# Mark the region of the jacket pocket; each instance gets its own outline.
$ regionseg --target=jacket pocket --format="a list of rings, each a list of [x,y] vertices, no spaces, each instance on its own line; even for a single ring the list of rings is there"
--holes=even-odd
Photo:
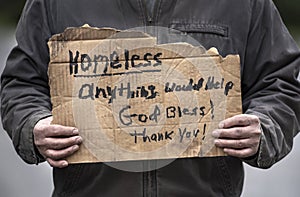
[[[192,34],[198,34],[196,33],[205,34],[209,34],[224,37],[228,37],[228,27],[224,25],[218,25],[214,24],[202,23],[201,22],[197,23],[193,22],[194,23],[189,23],[173,22],[175,23],[171,23],[169,27],[172,29],[178,30],[179,31],[183,33]]]
[[[233,44],[233,39],[230,34],[230,26],[227,24],[222,24],[215,22],[209,22],[211,23],[200,21],[193,21],[189,22],[189,20],[184,20],[182,21],[172,21],[169,25],[169,30],[173,33],[169,34],[176,38],[176,42],[177,41],[187,42],[195,46],[200,46],[207,50],[213,47],[217,48],[219,52],[223,57],[230,53],[235,53],[235,48]]]

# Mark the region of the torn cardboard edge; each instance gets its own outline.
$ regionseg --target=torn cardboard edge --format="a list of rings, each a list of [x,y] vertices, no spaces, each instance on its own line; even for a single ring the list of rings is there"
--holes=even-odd
[[[80,42],[83,40],[86,42],[94,42],[106,40],[121,39],[152,39],[153,41],[148,43],[153,47],[156,47],[171,51],[178,54],[178,58],[186,58],[190,57],[190,58],[202,56],[204,57],[208,56],[212,57],[213,56],[220,56],[216,48],[212,48],[207,51],[202,47],[196,47],[188,43],[182,42],[178,42],[170,44],[171,43],[165,44],[157,44],[157,39],[146,33],[132,30],[127,31],[123,31],[112,28],[101,28],[91,27],[87,25],[77,28],[73,27],[71,28],[67,28],[63,33],[57,34],[51,37],[48,42],[49,48],[53,48],[53,45],[60,47],[66,47],[68,42]],[[175,58],[164,54],[161,58],[162,59]],[[173,50],[177,49],[181,50],[177,52]],[[52,64],[53,63],[53,59],[50,60]],[[125,59],[120,59],[121,62]],[[62,46],[58,45],[61,43]],[[122,58],[123,56],[119,56]]]

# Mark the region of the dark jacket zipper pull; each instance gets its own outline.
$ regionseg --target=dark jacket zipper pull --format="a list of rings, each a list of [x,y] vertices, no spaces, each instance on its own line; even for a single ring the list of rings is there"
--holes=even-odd
[[[150,16],[148,16],[148,23],[151,24],[152,22],[152,17]]]

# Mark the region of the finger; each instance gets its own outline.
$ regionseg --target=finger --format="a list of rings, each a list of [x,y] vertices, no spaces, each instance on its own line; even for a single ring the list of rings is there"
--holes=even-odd
[[[212,132],[212,136],[216,138],[221,138],[238,139],[243,139],[253,137],[251,136],[256,135],[250,131],[248,127],[233,127],[235,128],[223,129],[218,129]]]
[[[221,148],[225,148],[242,149],[252,147],[253,145],[249,139],[230,140],[228,139],[218,139],[216,140],[215,141],[215,145]]]
[[[73,127],[69,127],[58,125],[49,125],[46,130],[45,137],[65,137],[78,135],[79,133],[78,129],[77,129]]]
[[[68,162],[66,160],[62,160],[56,161],[52,159],[48,158],[46,160],[50,165],[50,166],[58,168],[64,168],[68,166]]]
[[[225,148],[223,150],[227,155],[240,158],[244,158],[252,156],[257,152],[253,150],[254,149],[248,148],[239,150],[235,149]]]
[[[257,116],[245,114],[239,114],[241,115],[237,115],[224,120],[219,123],[219,127],[220,129],[225,128],[230,128],[236,126],[248,126],[255,123],[259,124],[259,120]]]
[[[46,138],[44,144],[45,142],[44,146],[49,149],[52,149],[57,150],[62,149],[75,145],[80,145],[82,142],[82,137],[78,136],[72,136],[74,137],[62,138]]]
[[[44,152],[44,156],[47,158],[49,158],[55,160],[59,160],[67,157],[72,155],[73,154],[77,151],[79,150],[79,146],[78,145],[74,145],[70,147],[68,147],[66,148],[61,150],[57,150],[49,149]]]

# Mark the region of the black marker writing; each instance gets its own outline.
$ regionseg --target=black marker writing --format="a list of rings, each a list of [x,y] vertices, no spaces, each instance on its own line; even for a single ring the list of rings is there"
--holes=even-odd
[[[142,142],[157,142],[165,140],[172,140],[172,136],[174,133],[174,131],[166,131],[163,133],[154,133],[150,135],[147,135],[146,133],[147,129],[145,128],[144,127],[143,132],[139,133],[135,130],[134,133],[129,133],[130,135],[134,137],[134,143],[138,143],[138,137],[142,137]]]
[[[84,73],[92,70],[92,74],[88,74],[92,77],[94,75],[108,74],[110,68],[113,70],[118,70],[122,68],[128,71],[130,67],[134,68],[141,67],[150,67],[148,66],[156,67],[162,65],[162,61],[159,59],[162,54],[161,51],[155,54],[149,53],[145,53],[142,58],[140,55],[134,54],[130,55],[130,51],[125,49],[123,54],[125,58],[122,62],[118,53],[114,51],[108,56],[100,54],[96,54],[92,57],[88,54],[82,54],[77,50],[74,55],[73,51],[69,50],[69,70],[70,75],[76,75],[80,73],[80,76],[87,76],[82,73]],[[144,62],[136,64],[136,62],[144,59]],[[99,69],[100,66],[103,69]],[[79,64],[80,62],[80,68]]]

